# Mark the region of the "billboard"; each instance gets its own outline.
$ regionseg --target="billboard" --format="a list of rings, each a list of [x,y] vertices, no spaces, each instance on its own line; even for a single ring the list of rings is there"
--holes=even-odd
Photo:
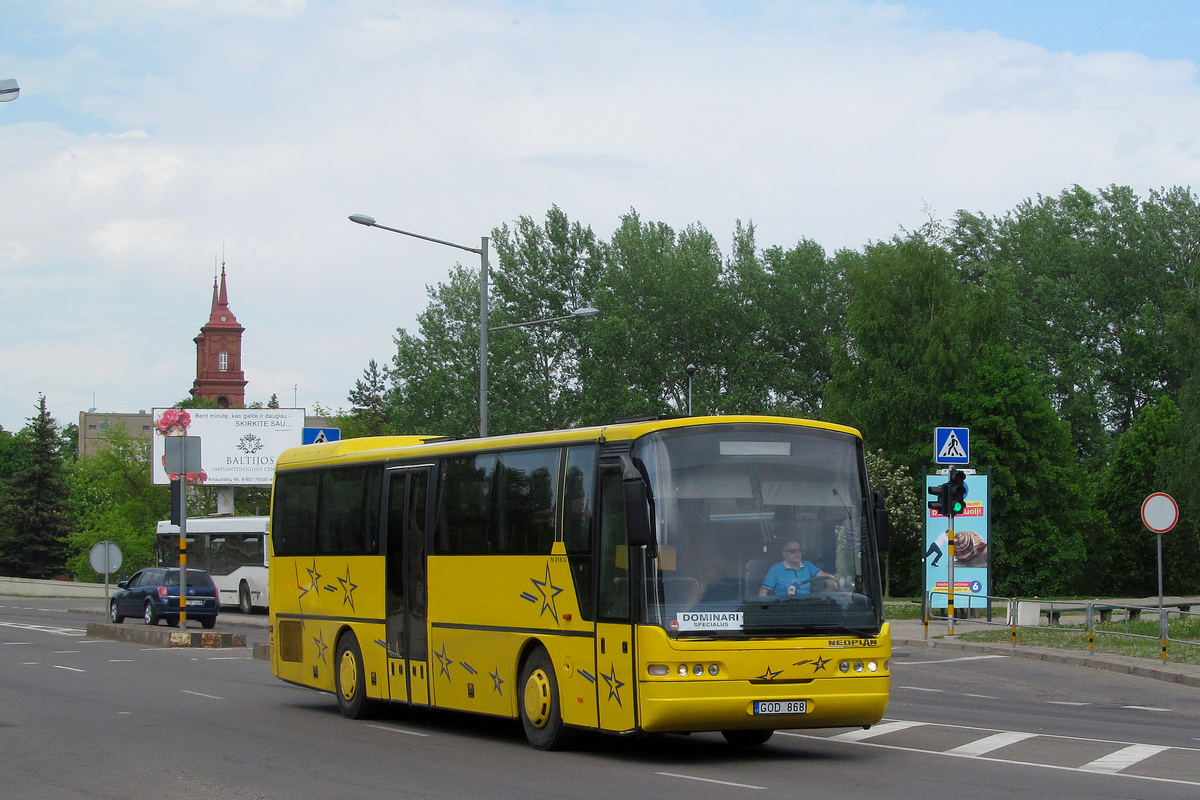
[[[988,514],[988,475],[967,474],[964,484],[967,490],[965,511],[954,518],[955,540],[954,588],[956,608],[985,608],[987,604],[986,596],[990,587],[988,573],[990,556]],[[945,593],[949,590],[948,519],[926,507],[925,516],[925,549],[924,554],[925,592],[940,592],[931,597],[931,608],[946,608],[948,599]],[[926,475],[926,488],[945,483],[948,478],[944,475]]]
[[[201,463],[199,472],[188,472],[187,480],[188,485],[237,486],[271,485],[276,458],[284,450],[301,444],[305,421],[305,409],[200,409],[154,408],[153,412],[152,475],[154,484],[168,484],[172,480],[165,468],[166,438],[174,436],[193,436],[201,439]]]

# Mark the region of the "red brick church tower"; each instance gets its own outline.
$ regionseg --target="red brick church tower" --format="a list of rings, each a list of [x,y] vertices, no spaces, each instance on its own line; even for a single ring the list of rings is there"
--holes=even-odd
[[[219,286],[215,277],[210,317],[195,340],[197,347],[197,374],[191,393],[193,397],[214,400],[222,408],[244,406],[246,381],[241,366],[241,340],[244,329],[238,322],[229,308],[226,285],[225,267],[222,263]]]

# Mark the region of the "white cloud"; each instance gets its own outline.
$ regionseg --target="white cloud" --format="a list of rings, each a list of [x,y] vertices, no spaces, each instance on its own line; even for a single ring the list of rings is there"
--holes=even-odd
[[[412,328],[431,284],[444,279],[452,263],[476,264],[471,254],[352,225],[346,215],[367,212],[387,224],[470,245],[520,214],[540,218],[552,203],[605,237],[629,208],[677,227],[700,221],[727,244],[736,219],[756,222],[760,246],[813,238],[830,248],[859,245],[923,223],[927,204],[943,217],[963,208],[1001,214],[1026,197],[1080,185],[1130,184],[1137,190],[1200,183],[1200,103],[1195,64],[1109,51],[1079,57],[988,33],[929,29],[923,16],[897,4],[849,2],[754,4],[542,4],[332,2],[129,2],[94,5],[49,3],[24,9],[31,44],[9,43],[5,61],[23,85],[22,96],[0,113],[0,292],[9,311],[0,321],[0,426],[20,428],[40,390],[63,421],[96,402],[110,411],[173,403],[192,386],[195,336],[207,316],[215,260],[227,260],[232,308],[244,326],[249,398],[339,407],[369,359],[389,361],[395,327]]]

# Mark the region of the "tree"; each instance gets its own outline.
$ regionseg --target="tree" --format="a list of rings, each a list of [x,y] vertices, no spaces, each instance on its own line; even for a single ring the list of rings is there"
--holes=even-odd
[[[712,235],[696,224],[678,233],[664,223],[643,223],[634,210],[625,215],[605,252],[605,268],[596,297],[596,306],[604,312],[588,326],[585,342],[589,352],[581,370],[587,391],[583,400],[583,419],[596,423],[627,417],[687,412],[687,364],[695,364],[699,371],[693,382],[695,413],[723,413],[728,411],[728,375],[721,348],[732,329],[721,255]]]
[[[499,264],[493,275],[493,292],[489,312],[489,327],[567,316],[576,309],[591,306],[602,269],[602,248],[591,229],[570,221],[557,205],[552,207],[541,224],[522,216],[511,229],[506,225],[493,232]],[[489,335],[489,432],[497,433],[569,427],[581,423],[582,382],[580,372],[591,327],[595,320],[567,320],[495,331]]]
[[[0,509],[8,529],[0,548],[0,573],[31,578],[51,578],[62,574],[66,567],[67,552],[65,539],[68,531],[65,515],[67,499],[60,439],[58,426],[47,410],[46,396],[39,396],[38,412],[22,432],[24,454],[10,478],[6,495],[0,503]]]
[[[394,339],[397,347],[390,376],[392,384],[388,397],[388,414],[393,430],[416,435],[470,436],[478,432],[477,396],[479,327],[478,322],[479,280],[474,272],[456,264],[447,282],[428,289],[430,304],[418,317],[419,334],[415,335],[399,328]]]
[[[891,528],[890,550],[882,556],[885,596],[919,595],[924,591],[920,566],[924,548],[924,507],[916,485],[906,469],[893,464],[885,457],[881,449],[865,454],[866,464],[871,488],[882,495],[890,516]]]
[[[102,579],[91,569],[88,556],[92,547],[100,541],[113,541],[121,548],[123,555],[122,569],[129,573],[155,562],[153,549],[157,521],[169,516],[169,487],[152,484],[151,459],[151,442],[135,436],[120,424],[109,429],[105,436],[106,447],[93,455],[82,457],[68,478],[69,498],[67,518],[71,528],[69,565],[74,574],[85,580]]]
[[[376,361],[371,359],[361,379],[358,380],[348,396],[351,407],[349,414],[339,417],[339,424],[346,438],[383,435],[389,431],[387,390],[385,373],[381,371]]]

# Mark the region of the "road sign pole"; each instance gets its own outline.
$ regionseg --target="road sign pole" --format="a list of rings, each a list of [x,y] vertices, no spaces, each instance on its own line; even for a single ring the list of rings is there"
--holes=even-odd
[[[955,536],[953,516],[948,516],[947,539],[948,561],[948,629],[947,636],[954,636],[955,609],[954,604],[955,584],[954,565],[955,561],[954,542]]]

